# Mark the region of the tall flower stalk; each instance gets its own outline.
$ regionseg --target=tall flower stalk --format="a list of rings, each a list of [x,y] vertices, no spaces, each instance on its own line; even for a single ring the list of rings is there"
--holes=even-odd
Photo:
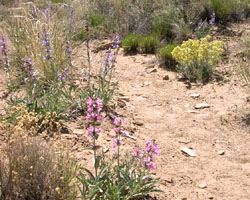
[[[1,58],[0,60],[3,65],[3,66],[8,78],[8,87],[10,84],[10,68],[8,54],[7,42],[5,37],[4,36],[0,36],[0,44],[1,54]]]
[[[101,131],[101,130],[102,129],[97,127],[97,123],[98,121],[102,123],[103,119],[102,113],[101,115],[103,104],[102,106],[102,101],[99,97],[95,100],[91,99],[93,98],[88,98],[87,103],[86,101],[87,107],[87,111],[86,120],[89,121],[89,125],[87,129],[88,135],[89,136],[91,137],[92,141],[91,149],[93,150],[95,174],[96,178],[97,177],[99,161],[100,161],[99,157],[97,157],[96,151],[98,146],[96,145],[96,141],[98,138]]]
[[[117,173],[118,181],[120,178],[120,145],[121,145],[123,140],[122,136],[126,137],[128,135],[124,128],[122,126],[122,121],[118,118],[116,116],[113,123],[115,126],[114,132],[116,133],[116,136],[112,138],[112,144],[114,149],[113,152],[114,155],[117,156]],[[126,121],[123,122],[126,123]],[[116,149],[117,147],[117,151]]]

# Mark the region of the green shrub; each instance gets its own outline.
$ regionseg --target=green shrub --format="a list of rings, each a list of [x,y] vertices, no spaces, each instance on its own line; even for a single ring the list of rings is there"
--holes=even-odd
[[[159,16],[154,17],[152,27],[152,33],[161,37],[166,37],[167,33],[169,30],[170,23],[169,19],[169,15],[166,13],[162,13],[158,15]]]
[[[137,50],[138,45],[139,47],[139,43],[141,39],[141,36],[136,34],[132,34],[134,33],[128,35],[123,39],[122,44],[122,46],[124,50],[125,54],[126,53],[136,52]]]
[[[211,9],[215,12],[216,18],[216,22],[225,22],[229,20],[233,12],[234,5],[235,7],[237,3],[235,0],[211,0]]]
[[[142,53],[147,53],[151,54],[156,52],[156,50],[160,42],[159,39],[160,38],[156,35],[144,35],[146,36],[142,36],[139,41],[139,45],[138,43],[139,48]]]
[[[6,152],[7,152],[5,157],[1,157],[0,162],[0,199],[3,200],[16,199],[21,200],[32,199],[41,200],[50,199],[59,200],[63,199],[68,200],[73,200],[77,198],[77,187],[75,178],[76,178],[78,172],[79,166],[75,160],[70,159],[68,155],[64,153],[61,153],[57,155],[47,143],[36,137],[29,138],[23,138],[17,137],[12,143],[8,145]]]
[[[89,17],[88,18],[89,24],[94,27],[102,25],[104,21],[105,17],[104,15],[97,13],[91,13]]]
[[[166,67],[172,70],[176,70],[176,62],[172,55],[172,52],[177,45],[174,43],[170,43],[163,47],[158,50],[157,55],[157,56],[160,60],[165,66]]]

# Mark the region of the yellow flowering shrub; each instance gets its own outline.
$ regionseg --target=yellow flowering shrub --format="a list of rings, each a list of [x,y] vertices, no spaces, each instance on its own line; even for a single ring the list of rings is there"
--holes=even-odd
[[[190,79],[192,79],[191,78],[200,80],[205,81],[211,76],[212,72],[212,67],[216,64],[218,60],[221,56],[223,52],[223,42],[221,41],[209,41],[211,40],[211,36],[207,36],[198,40],[189,39],[189,40],[183,42],[181,46],[177,46],[172,52],[172,55],[175,60],[179,63],[179,70],[185,74],[183,75]]]

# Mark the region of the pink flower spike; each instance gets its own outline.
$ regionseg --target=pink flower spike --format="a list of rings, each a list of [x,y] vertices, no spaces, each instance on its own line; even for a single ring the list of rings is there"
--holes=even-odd
[[[114,136],[112,139],[112,143],[114,149],[115,148],[117,147],[117,140]]]
[[[121,131],[122,135],[125,137],[129,136],[127,135],[129,134],[125,131]]]
[[[119,126],[121,122],[121,120],[119,118],[115,117],[113,124],[117,126]]]
[[[117,155],[118,154],[116,149],[112,149],[114,150],[112,151],[114,155]]]
[[[128,122],[129,121],[125,120],[124,119],[123,124],[128,124]]]
[[[153,150],[156,155],[160,155],[161,152],[159,146],[158,145],[154,145],[153,148]]]
[[[88,106],[90,106],[94,103],[93,102],[92,98],[89,97],[87,100],[87,102],[86,102]]]
[[[101,132],[101,128],[96,128],[95,131],[95,133],[100,133]]]
[[[98,114],[97,117],[98,120],[102,122],[103,122],[103,116],[100,114]]]
[[[151,162],[149,163],[147,163],[146,166],[148,170],[151,170],[156,169],[156,164]]]
[[[87,128],[88,133],[89,134],[87,135],[92,137],[93,136],[94,128],[93,126],[89,126],[91,127]]]
[[[115,128],[114,131],[117,135],[118,134],[120,133],[120,129],[119,128]]]

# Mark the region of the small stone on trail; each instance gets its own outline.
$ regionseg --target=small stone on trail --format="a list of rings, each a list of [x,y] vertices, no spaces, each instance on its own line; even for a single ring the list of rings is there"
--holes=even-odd
[[[194,154],[194,151],[186,147],[184,147],[180,150],[183,152],[192,157],[196,157],[197,156],[195,152]]]
[[[122,101],[123,100],[127,102],[129,102],[130,99],[128,98],[130,97],[124,96],[120,97],[117,97],[119,98],[117,99]]]
[[[207,188],[207,185],[205,184],[199,184],[199,188],[203,189]]]
[[[166,74],[163,78],[163,80],[169,80],[169,76],[167,75]]]
[[[190,105],[188,104],[186,104],[185,107],[186,108],[190,107]]]
[[[153,82],[144,82],[143,85],[146,86],[153,84],[151,83]]]
[[[136,140],[136,138],[128,134],[127,137],[132,139],[135,140]]]
[[[154,68],[154,69],[147,70],[147,73],[150,73],[157,72],[157,69]]]
[[[120,108],[124,108],[126,105],[127,104],[123,101],[122,100],[118,100],[117,103]]]
[[[81,135],[85,133],[83,130],[77,129],[73,131],[74,134]]]
[[[200,97],[200,94],[191,94],[190,97],[196,98]]]
[[[209,104],[203,103],[199,103],[201,104],[196,104],[195,107],[195,109],[201,109],[208,108],[211,106]]]
[[[139,126],[143,126],[143,123],[138,121],[134,121],[136,122],[133,122],[133,124]]]
[[[107,153],[109,150],[109,148],[104,148],[103,151],[103,153]]]
[[[225,153],[225,151],[223,150],[219,151],[216,153],[219,155],[224,155]]]
[[[183,139],[179,139],[178,142],[181,143],[187,144],[191,142],[190,140]]]
[[[199,114],[200,112],[194,110],[190,110],[188,111],[184,111],[187,113],[195,113]]]

